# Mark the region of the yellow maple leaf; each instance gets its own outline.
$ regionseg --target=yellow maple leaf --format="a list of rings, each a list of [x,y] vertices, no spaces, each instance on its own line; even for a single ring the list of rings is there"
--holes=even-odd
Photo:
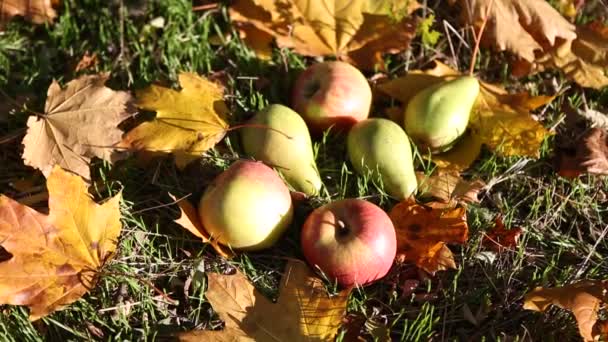
[[[607,299],[606,295],[608,287],[607,281],[591,280],[583,280],[572,284],[561,287],[547,288],[538,287],[525,295],[524,302],[524,309],[536,311],[544,311],[552,304],[572,312],[576,319],[581,337],[587,342],[597,341],[599,333],[594,327],[598,319],[598,313],[601,307],[606,303]]]
[[[156,118],[152,121],[143,123],[128,132],[123,138],[121,146],[139,151],[155,154],[164,154],[173,153],[178,167],[182,168],[192,161],[198,158],[207,150],[219,142],[224,136],[228,128],[225,118],[229,111],[223,100],[223,88],[216,84],[204,78],[192,73],[180,73],[179,82],[182,87],[181,91],[153,85],[136,94],[139,107],[146,110],[156,111]]]
[[[480,81],[480,93],[473,107],[467,131],[454,146],[451,150],[432,156],[432,160],[444,171],[459,172],[469,167],[479,154],[481,149],[484,144],[501,155],[506,156],[518,155],[523,156],[538,157],[541,144],[548,132],[543,126],[531,117],[529,111],[551,102],[554,97],[548,96],[531,96],[526,93],[510,94],[499,86]],[[407,105],[410,99],[418,92],[431,85],[457,77],[459,73],[442,63],[435,61],[436,65],[433,69],[411,71],[406,76],[389,81],[378,86],[379,90]],[[396,121],[402,126],[403,117],[395,117]]]
[[[381,64],[381,53],[396,53],[406,49],[416,32],[415,20],[408,15],[420,5],[414,0],[405,1],[389,0],[380,1],[358,0],[323,0],[319,2],[308,0],[238,0],[230,8],[231,19],[240,31],[243,39],[262,56],[270,57],[270,45],[274,39],[279,47],[293,48],[298,53],[309,56],[335,56],[352,62],[363,68],[371,68]]]
[[[9,260],[0,262],[0,304],[27,305],[30,309],[30,320],[36,320],[77,300],[96,284],[96,272],[114,253],[121,229],[119,203],[121,198],[120,193],[101,205],[96,204],[88,194],[86,184],[81,178],[56,167],[51,173],[47,180],[49,195],[49,215],[44,215],[5,196],[0,196],[0,245],[12,256]]]
[[[178,335],[180,341],[309,341],[313,340],[324,341],[333,340],[345,314],[349,290],[345,290],[333,297],[329,297],[321,280],[314,275],[306,264],[298,260],[290,260],[286,266],[279,290],[279,296],[276,305],[258,292],[240,271],[233,275],[224,275],[213,273],[207,273],[208,287],[205,296],[225,323],[225,329],[217,331],[192,331]]]

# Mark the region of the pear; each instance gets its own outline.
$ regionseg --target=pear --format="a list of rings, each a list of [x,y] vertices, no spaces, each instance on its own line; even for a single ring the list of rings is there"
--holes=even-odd
[[[347,148],[350,160],[357,172],[364,175],[371,172],[374,177],[379,177],[387,193],[392,196],[401,199],[409,197],[415,190],[417,186],[417,181],[413,165],[411,148],[408,137],[399,125],[387,119],[374,118],[362,121],[353,126],[349,132],[347,139]]]
[[[434,153],[448,151],[457,140],[466,130],[472,108],[479,93],[480,86],[477,78],[466,76],[458,78],[431,86],[416,94],[409,102],[405,111],[404,126],[406,132],[420,148],[428,148]]]
[[[247,124],[251,126],[242,129],[241,134],[244,150],[246,154],[269,165],[274,167],[281,173],[288,184],[295,190],[310,196],[318,194],[322,184],[320,176],[315,162],[310,134],[304,119],[296,112],[285,106],[277,104],[273,104],[258,112]]]

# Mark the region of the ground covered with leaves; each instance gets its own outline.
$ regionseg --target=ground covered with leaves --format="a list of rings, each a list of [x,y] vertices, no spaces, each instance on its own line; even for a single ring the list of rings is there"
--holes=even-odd
[[[605,307],[608,272],[608,132],[608,9],[604,1],[486,0],[396,2],[340,2],[315,12],[302,1],[239,1],[220,3],[173,0],[145,1],[67,0],[39,7],[15,0],[4,1],[0,51],[0,246],[0,339],[4,341],[73,340],[211,340],[246,335],[257,340],[317,339],[422,341],[427,340],[590,340],[608,336]],[[270,103],[290,104],[290,90],[298,74],[312,63],[339,58],[363,70],[375,94],[372,115],[400,121],[404,105],[423,87],[467,73],[470,66],[483,87],[465,137],[450,151],[433,157],[421,150],[413,151],[420,187],[416,197],[399,203],[368,177],[358,175],[346,158],[346,134],[332,131],[313,138],[315,157],[324,185],[321,195],[298,201],[290,229],[270,250],[235,254],[212,242],[192,217],[190,202],[197,203],[207,185],[233,162],[245,158],[236,126]],[[315,275],[301,262],[300,227],[312,209],[342,198],[365,198],[388,212],[398,231],[398,257],[387,277],[369,286],[345,290]],[[195,121],[183,131],[170,121],[179,108],[182,120]],[[478,56],[474,54],[476,33],[485,25]],[[203,124],[193,119],[205,112]]]

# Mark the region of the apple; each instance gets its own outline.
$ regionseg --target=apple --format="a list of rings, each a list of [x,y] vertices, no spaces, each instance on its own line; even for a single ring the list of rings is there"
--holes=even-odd
[[[301,243],[304,255],[307,260],[311,265],[316,266],[331,279],[336,280],[342,286],[347,287],[367,284],[383,277],[387,274],[391,267],[396,254],[396,233],[390,217],[379,207],[369,202],[358,199],[345,199],[329,203],[316,209],[307,217],[301,232]]]
[[[283,181],[271,168],[260,162],[240,160],[234,163],[216,178],[206,189],[200,201],[198,211],[202,224],[206,231],[220,243],[236,249],[253,250],[259,250],[269,247],[276,242],[281,235],[291,223],[293,216],[293,208],[290,193]]]
[[[356,67],[344,62],[333,61],[314,64],[302,72],[297,79],[292,92],[292,101],[293,107],[304,119],[312,131],[318,133],[332,126],[337,129],[347,129],[356,123],[367,118],[370,111],[372,96],[371,88],[363,74]]]

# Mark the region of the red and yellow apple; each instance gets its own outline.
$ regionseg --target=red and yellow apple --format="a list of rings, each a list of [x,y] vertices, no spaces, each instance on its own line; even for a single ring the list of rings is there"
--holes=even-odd
[[[371,107],[372,93],[368,82],[362,73],[355,67],[345,62],[333,61],[314,64],[299,75],[292,92],[292,101],[293,107],[305,120],[312,132],[318,133],[332,126],[337,129],[347,129],[356,123],[367,118]]]
[[[396,254],[396,234],[393,224],[389,217],[381,208],[367,201],[356,199],[346,199],[329,203],[314,210],[307,218],[301,232],[301,245],[306,259],[314,267],[318,267],[329,279],[336,280],[340,285],[347,287],[367,284],[383,277],[387,274],[391,267]]]
[[[292,221],[293,211],[290,193],[283,181],[271,168],[260,162],[248,161],[237,161],[215,179],[206,189],[200,201],[198,211],[203,226],[209,234],[223,244],[236,249],[253,250],[259,250],[269,247],[276,242]]]

